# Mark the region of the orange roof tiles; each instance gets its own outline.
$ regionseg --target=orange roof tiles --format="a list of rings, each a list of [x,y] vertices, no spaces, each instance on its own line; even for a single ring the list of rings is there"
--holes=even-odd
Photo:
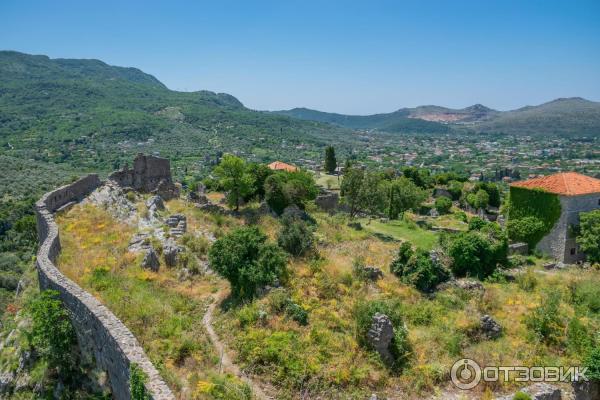
[[[600,193],[600,179],[596,179],[591,177],[574,172],[565,172],[531,179],[514,183],[510,186],[516,187],[529,188],[529,189],[538,188],[545,190],[552,193],[568,196],[575,196],[596,193]]]
[[[274,161],[268,165],[269,168],[273,170],[284,170],[290,172],[294,172],[298,170],[299,169],[295,166],[279,161]]]

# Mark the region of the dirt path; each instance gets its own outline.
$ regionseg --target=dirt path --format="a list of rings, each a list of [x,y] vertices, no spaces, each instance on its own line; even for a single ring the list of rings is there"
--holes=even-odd
[[[249,385],[255,398],[262,400],[272,400],[274,397],[267,395],[262,389],[258,383],[253,380],[238,367],[232,360],[225,345],[219,338],[212,325],[214,311],[218,304],[220,304],[227,295],[227,291],[223,290],[213,296],[213,301],[209,306],[202,320],[204,326],[212,343],[221,359],[221,370],[228,372],[236,376]]]

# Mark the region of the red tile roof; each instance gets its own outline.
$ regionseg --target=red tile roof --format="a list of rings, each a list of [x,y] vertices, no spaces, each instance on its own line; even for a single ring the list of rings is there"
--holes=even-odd
[[[586,195],[584,194],[600,193],[600,179],[596,179],[591,177],[574,172],[565,172],[531,179],[514,183],[510,186],[516,187],[529,188],[539,188],[555,194],[569,196]]]
[[[273,170],[284,170],[290,172],[294,172],[298,170],[299,169],[295,166],[279,161],[274,161],[268,165],[269,168]]]

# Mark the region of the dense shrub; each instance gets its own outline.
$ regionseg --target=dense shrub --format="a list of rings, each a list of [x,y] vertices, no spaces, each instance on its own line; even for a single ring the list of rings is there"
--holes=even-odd
[[[420,249],[414,252],[409,242],[405,242],[401,245],[396,257],[392,262],[390,266],[390,271],[400,278],[402,282],[413,286],[422,291],[431,291],[440,283],[444,282],[449,278],[449,274],[440,262],[433,260],[428,252]]]
[[[233,298],[246,299],[255,297],[259,288],[274,284],[287,276],[285,253],[276,245],[267,243],[267,237],[255,227],[243,227],[235,230],[216,241],[209,251],[209,259],[211,267],[218,273],[229,281],[231,285]]]
[[[531,250],[532,250],[542,237],[546,234],[546,230],[543,221],[534,216],[527,216],[522,218],[509,220],[507,224],[507,230],[510,240],[517,242],[526,242]]]
[[[469,221],[468,227],[469,231],[479,231],[488,224],[487,223],[484,219],[476,216],[472,217]]]
[[[450,267],[455,276],[459,277],[468,276],[473,276],[482,279],[492,274],[499,265],[506,265],[507,261],[508,244],[506,238],[493,227],[490,223],[490,227],[480,232],[461,232],[449,241],[448,254],[452,260]]]
[[[435,207],[437,211],[441,214],[445,214],[449,212],[452,206],[452,202],[449,198],[443,196],[439,197],[435,200]]]
[[[307,223],[293,216],[284,216],[281,221],[282,226],[277,239],[279,246],[285,250],[290,254],[296,257],[302,256],[312,250],[315,242],[313,233]]]
[[[407,365],[411,349],[408,339],[408,333],[405,327],[401,312],[401,307],[399,303],[388,300],[374,300],[372,301],[361,301],[356,304],[354,311],[354,315],[357,341],[362,346],[369,349],[368,332],[372,324],[373,317],[377,312],[387,315],[394,327],[394,338],[391,345],[391,351],[395,359],[394,363],[390,366],[392,370],[399,371]]]
[[[53,368],[57,368],[64,371],[72,368],[74,360],[73,351],[73,347],[76,343],[76,336],[67,311],[63,306],[58,291],[48,290],[42,292],[33,299],[27,306],[27,313],[31,316],[32,322],[30,336],[31,342],[41,357],[47,360],[49,367]]]

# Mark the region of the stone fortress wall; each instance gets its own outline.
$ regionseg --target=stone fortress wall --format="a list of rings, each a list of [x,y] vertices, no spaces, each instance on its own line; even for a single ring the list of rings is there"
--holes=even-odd
[[[72,316],[72,321],[77,334],[78,341],[83,354],[92,356],[96,365],[107,373],[113,397],[118,400],[127,400],[131,399],[129,386],[130,364],[136,363],[148,377],[146,385],[147,391],[153,400],[174,399],[174,396],[144,352],[135,337],[119,319],[93,296],[62,274],[54,264],[61,248],[58,227],[53,218],[53,213],[79,201],[103,183],[96,174],[92,174],[69,185],[64,186],[46,194],[36,203],[37,225],[39,244],[36,263],[41,290],[53,289],[59,292],[61,300]],[[165,162],[157,162],[160,168],[157,172],[151,168],[154,163],[144,163],[146,169],[142,170],[142,175],[132,174],[132,186],[139,186],[143,190],[153,186],[150,182],[166,180],[172,185],[168,159],[167,170],[163,168]],[[153,160],[165,160],[152,157]]]

